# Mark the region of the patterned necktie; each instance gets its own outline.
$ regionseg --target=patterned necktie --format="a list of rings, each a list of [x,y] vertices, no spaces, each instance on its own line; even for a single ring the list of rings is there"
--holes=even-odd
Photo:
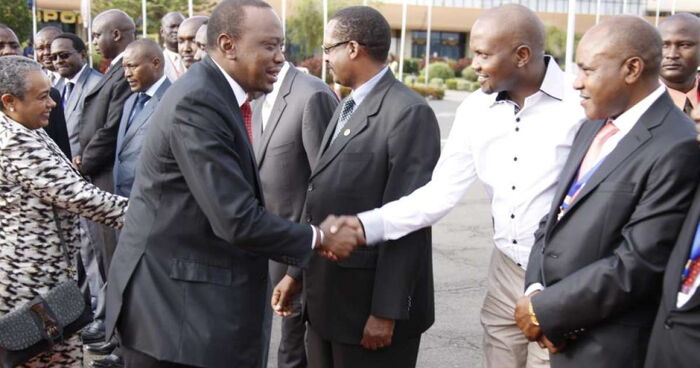
[[[686,115],[690,116],[692,112],[693,108],[692,101],[691,103],[690,98],[686,97],[684,106],[683,111]]]
[[[247,133],[251,144],[253,143],[252,120],[252,111],[249,100],[246,100],[240,107],[241,112],[244,122]]]
[[[691,250],[690,255],[682,275],[682,281],[680,289],[680,292],[684,294],[690,294],[692,291],[692,287],[700,271],[700,224],[698,224]]]
[[[607,140],[620,130],[613,124],[612,120],[608,120],[601,130],[598,132],[590,146],[579,168],[578,174],[571,186],[561,205],[558,215],[559,220],[569,208],[585,184],[601,161],[599,157],[603,147]]]
[[[147,94],[143,92],[139,92],[136,103],[132,110],[130,118],[128,121],[125,131],[128,131],[129,128],[138,115],[143,109],[148,100],[150,100],[151,97]]]
[[[336,126],[334,134],[331,141],[332,143],[336,139],[354,111],[355,106],[356,106],[355,102],[351,96],[345,102],[341,111],[340,117]]]

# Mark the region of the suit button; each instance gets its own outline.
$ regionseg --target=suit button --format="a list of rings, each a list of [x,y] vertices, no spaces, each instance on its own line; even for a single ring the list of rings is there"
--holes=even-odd
[[[670,318],[667,318],[664,323],[664,327],[667,331],[668,330],[672,329],[673,325],[673,323]]]
[[[314,190],[314,188],[313,184],[309,184],[308,188],[307,189],[308,192],[310,192]]]

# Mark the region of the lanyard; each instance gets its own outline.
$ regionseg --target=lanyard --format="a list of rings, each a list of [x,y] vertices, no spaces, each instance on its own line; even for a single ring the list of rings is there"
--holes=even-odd
[[[591,178],[595,172],[604,161],[607,156],[604,157],[594,166],[579,180],[574,182],[571,186],[564,200],[560,206],[560,213],[564,214],[563,213],[568,210],[573,202],[573,200],[578,193],[587,182]]]

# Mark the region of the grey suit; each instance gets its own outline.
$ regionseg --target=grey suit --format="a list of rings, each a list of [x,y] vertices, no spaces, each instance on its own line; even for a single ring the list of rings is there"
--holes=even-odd
[[[605,121],[588,121],[584,123],[573,144],[571,152],[560,176],[559,185],[550,211],[537,232],[526,275],[526,286],[538,282],[546,287],[531,300],[544,333],[555,344],[568,340],[563,352],[551,356],[551,367],[601,368],[642,367],[651,327],[659,304],[662,277],[668,258],[691,202],[700,174],[697,164],[700,159],[694,124],[673,103],[666,91],[651,106],[605,159],[576,197],[567,212],[557,221],[558,208],[566,194],[590,145]]]
[[[113,171],[114,175],[115,193],[129,198],[135,178],[136,170],[146,133],[150,124],[150,119],[155,109],[166,90],[171,86],[170,81],[166,78],[156,91],[152,97],[144,107],[134,119],[127,131],[128,120],[136,104],[138,94],[132,94],[125,103],[121,121],[119,127],[117,139],[117,146]]]
[[[69,137],[71,152],[73,156],[77,155],[80,151],[80,142],[79,138],[80,128],[80,121],[83,110],[85,97],[100,81],[102,74],[93,68],[86,66],[76,83],[71,92],[64,108],[64,113]]]
[[[118,329],[123,347],[148,354],[157,360],[202,367],[261,367],[265,339],[263,331],[268,282],[268,257],[303,267],[310,257],[313,232],[310,226],[295,224],[265,211],[254,155],[234,93],[221,71],[210,57],[205,57],[169,88],[153,114],[143,147],[124,227],[109,271],[108,286],[107,335]]]
[[[264,130],[262,130],[262,101],[258,101],[253,111],[252,121],[254,130],[254,146],[265,202],[265,207],[273,213],[295,222],[300,221],[306,196],[309,175],[316,162],[324,132],[338,103],[338,99],[330,88],[319,79],[299,71],[289,63],[289,68],[280,87]],[[278,367],[283,368],[306,367],[306,353],[304,345],[305,323],[301,315],[300,294],[293,303],[294,311],[293,315],[282,319],[282,334],[278,354]],[[270,260],[270,277],[273,288],[286,273],[289,266]]]

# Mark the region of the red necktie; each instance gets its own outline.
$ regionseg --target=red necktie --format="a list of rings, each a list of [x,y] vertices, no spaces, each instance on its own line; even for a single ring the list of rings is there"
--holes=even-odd
[[[252,129],[252,112],[249,100],[246,100],[241,106],[240,108],[241,112],[249,139],[252,145],[253,140]]]

